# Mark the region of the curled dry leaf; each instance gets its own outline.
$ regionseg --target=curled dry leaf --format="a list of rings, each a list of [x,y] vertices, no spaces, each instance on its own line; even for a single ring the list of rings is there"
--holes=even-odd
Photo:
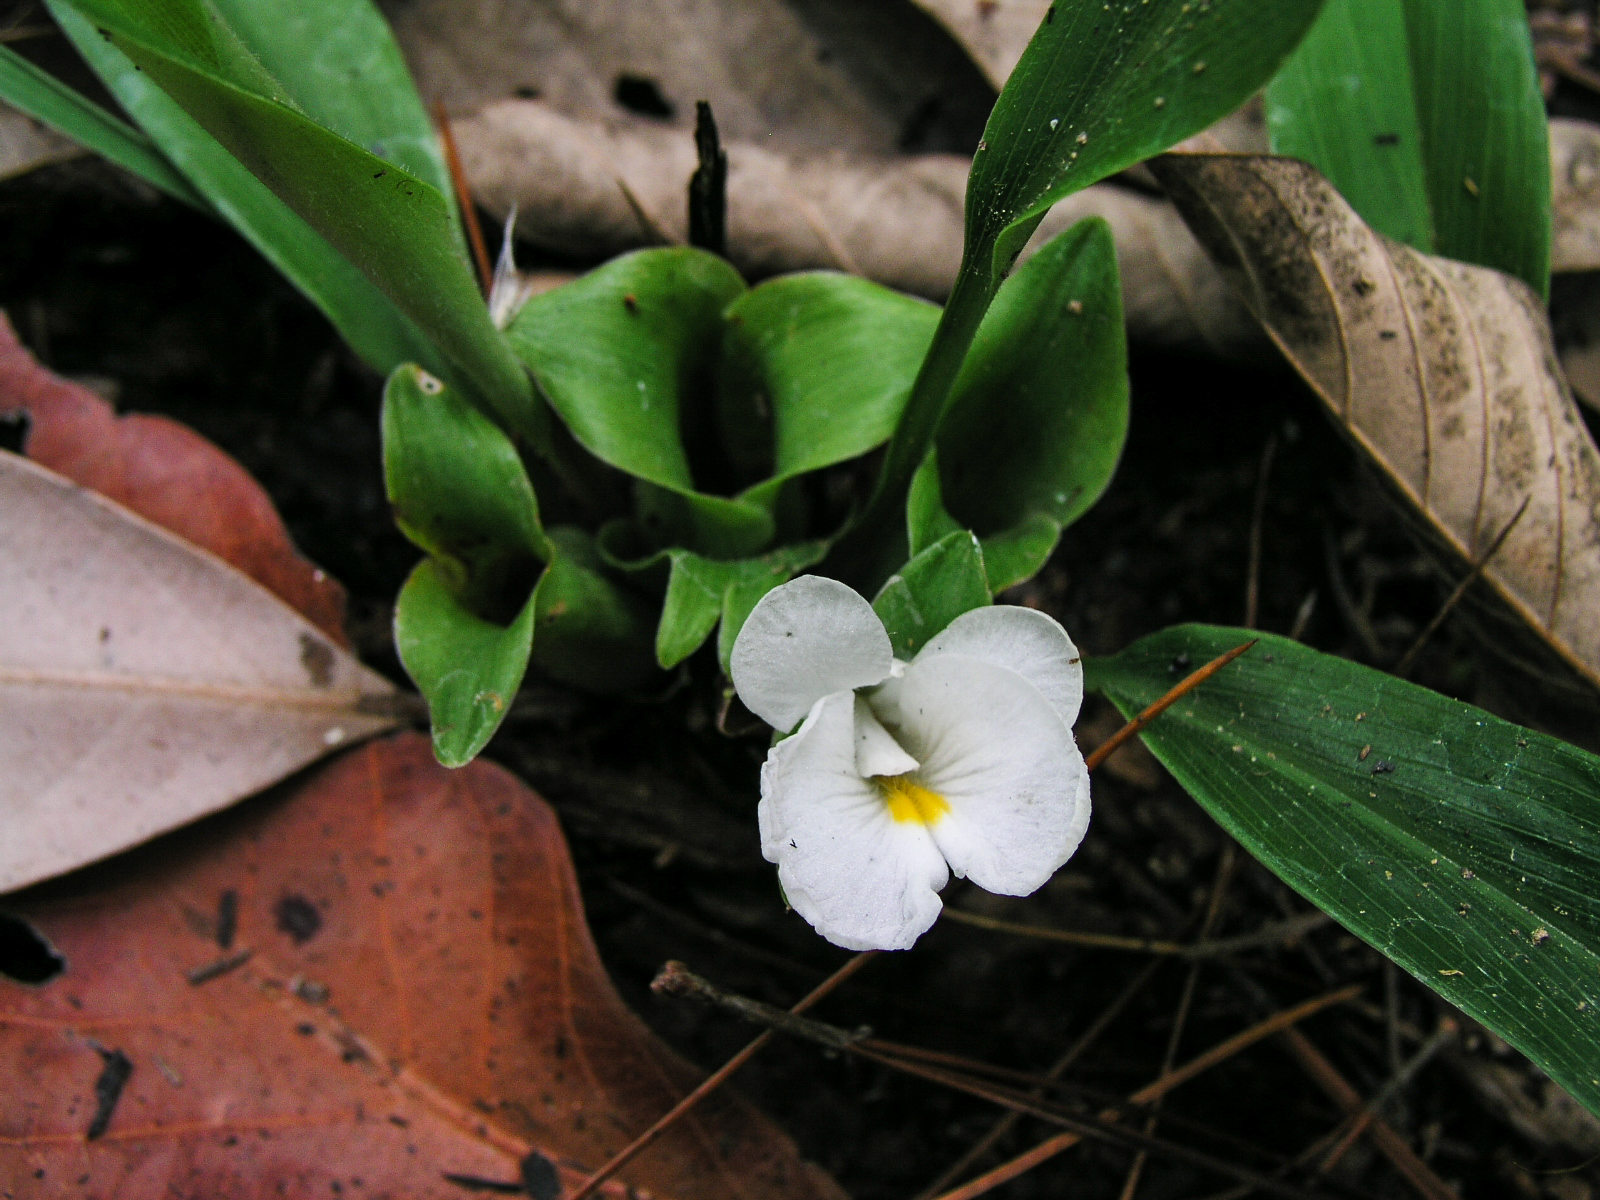
[[[1050,0],[913,0],[917,5],[936,19],[963,47],[984,72],[985,76],[997,91],[1002,88],[1050,6]]]
[[[40,167],[81,156],[84,152],[81,147],[48,127],[0,102],[0,180],[9,179]]]
[[[1370,230],[1316,170],[1295,160],[1265,156],[1167,155],[1155,161],[1155,170],[1192,228],[1344,432],[1380,471],[1419,531],[1457,570],[1482,556],[1505,528],[1510,534],[1485,567],[1482,618],[1509,615],[1485,640],[1487,648],[1518,658],[1538,644],[1515,634],[1529,629],[1592,689],[1600,683],[1600,457],[1559,372],[1543,307],[1528,287],[1501,273],[1415,252]]]
[[[1552,169],[1552,272],[1600,271],[1600,127],[1590,122],[1556,117],[1550,121]]]
[[[856,272],[901,290],[938,299],[948,294],[959,264],[968,159],[953,155],[826,155],[789,157],[749,143],[729,143],[729,256],[749,278],[818,267]],[[606,126],[569,117],[540,102],[510,100],[490,105],[453,126],[475,196],[500,215],[517,205],[519,234],[564,252],[598,258],[664,239],[686,239],[685,182],[696,163],[692,140],[678,132]],[[1097,185],[1075,195],[1053,209],[1034,238],[1034,247],[1090,214],[1107,218],[1115,236],[1125,293],[1125,311],[1132,336],[1148,343],[1203,349],[1230,357],[1260,355],[1264,346],[1259,329],[1166,201],[1113,185]]]
[[[0,417],[25,416],[29,426],[23,449],[32,460],[112,500],[233,565],[292,606],[341,646],[348,645],[343,626],[345,596],[342,585],[299,555],[268,495],[238,462],[191,429],[165,417],[137,413],[118,417],[102,397],[45,369],[23,348],[5,314],[0,312]]]
[[[19,456],[0,452],[0,613],[0,825],[0,893],[99,859],[235,802],[342,745],[389,727],[393,685],[367,669],[277,597],[222,561],[112,502]]]
[[[290,789],[260,798],[103,868],[27,893],[11,907],[58,951],[66,967],[55,981],[32,987],[0,979],[0,1191],[12,1195],[97,1194],[136,1200],[177,1195],[403,1196],[421,1200],[516,1189],[525,1174],[571,1191],[580,1179],[660,1115],[699,1079],[624,1007],[597,960],[564,841],[550,808],[509,774],[481,760],[455,773],[436,765],[426,739],[409,733],[350,753]],[[621,1180],[651,1196],[844,1200],[838,1188],[746,1103],[721,1091],[626,1168]],[[106,1056],[120,1052],[133,1068],[99,1137],[87,1140]],[[218,945],[216,916],[235,913],[229,944]],[[606,1195],[637,1195],[616,1181]]]

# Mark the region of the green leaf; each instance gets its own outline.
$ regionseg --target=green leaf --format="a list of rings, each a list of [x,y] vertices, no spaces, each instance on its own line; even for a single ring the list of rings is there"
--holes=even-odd
[[[145,134],[140,132],[4,46],[0,44],[0,99],[125,169],[168,194],[204,212],[212,211],[206,200],[179,174]]]
[[[1093,217],[1052,239],[1001,287],[970,348],[936,437],[943,502],[956,522],[983,537],[991,584],[996,591],[1029,577],[1042,566],[1056,539],[1043,533],[1052,524],[1057,533],[1087,511],[1110,484],[1127,434],[1129,390],[1120,284],[1111,229]],[[995,560],[988,538],[1005,537],[1005,563]]]
[[[424,178],[379,157],[304,116],[227,27],[197,0],[150,0],[135,11],[117,0],[80,0],[76,7],[185,111],[419,325],[499,415],[543,453],[551,453],[547,410],[537,401],[524,371],[493,325],[457,239],[451,202]]]
[[[1548,294],[1551,230],[1548,128],[1524,6],[1519,0],[1329,0],[1319,20],[1267,90],[1267,115],[1273,150],[1317,165],[1371,226],[1418,249],[1500,269],[1523,279],[1543,296]]]
[[[1209,626],[1182,626],[1147,637],[1114,658],[1088,662],[1087,685],[1100,688],[1129,716],[1167,692],[1189,663],[1200,664],[1254,636],[1261,644],[1176,703],[1142,734],[1150,749],[1203,806],[1259,860],[1346,927],[1523,1051],[1592,1111],[1600,1111],[1600,913],[1593,900],[1600,885],[1600,757],[1377,671],[1311,650],[1285,638]]]
[[[730,449],[751,472],[771,475],[743,495],[768,503],[785,480],[859,456],[889,440],[938,323],[939,307],[854,276],[825,272],[808,272],[774,278],[746,292],[727,307],[719,395],[721,428],[741,441]]]
[[[1315,18],[1321,0],[1056,0],[1008,80],[990,115],[969,179],[962,266],[930,349],[885,458],[873,497],[845,551],[860,556],[876,546],[887,523],[897,519],[911,478],[926,457],[967,350],[1006,272],[1048,209],[1061,199],[1176,143],[1231,111],[1267,82]]]
[[[731,561],[715,561],[680,549],[663,552],[672,565],[656,637],[656,658],[663,668],[672,668],[698,649],[721,619],[718,657],[726,674],[733,643],[749,611],[768,592],[820,560],[826,552],[827,542],[813,541],[788,545],[763,556]]]
[[[449,768],[466,765],[483,749],[501,723],[522,682],[529,659],[541,586],[535,587],[510,625],[506,626],[480,618],[465,606],[453,585],[445,559],[428,558],[419,563],[401,589],[395,608],[395,641],[401,661],[429,704],[433,746],[438,761]]]
[[[450,387],[413,365],[398,368],[386,382],[381,419],[386,490],[401,532],[431,555],[410,576],[396,604],[396,643],[403,664],[429,704],[436,757],[447,766],[461,766],[477,755],[495,732],[524,676],[534,636],[537,595],[543,586],[540,563],[552,560],[554,548],[542,529],[537,501],[516,449],[503,431]]]
[[[506,331],[511,344],[576,439],[598,458],[652,486],[639,489],[641,517],[657,545],[679,544],[716,557],[738,557],[761,549],[773,536],[772,516],[760,506],[697,489],[683,430],[699,428],[710,417],[715,363],[722,336],[722,311],[746,289],[736,271],[719,257],[694,248],[666,248],[625,254],[567,285],[529,300]]]
[[[895,655],[908,660],[961,613],[990,604],[992,599],[985,571],[984,555],[976,537],[963,529],[944,537],[908,561],[896,574],[890,577],[873,601],[873,608],[886,627]]]
[[[537,634],[532,661],[553,678],[593,692],[606,693],[633,691],[655,682],[659,676],[653,649],[654,610],[647,602],[608,579],[588,533],[573,527],[553,527],[547,532],[557,551],[537,591]]]
[[[319,307],[361,358],[385,376],[404,361],[416,361],[440,375],[446,365],[419,328],[395,307],[383,293],[270,191],[125,56],[97,34],[92,23],[60,0],[47,0],[59,25],[122,105],[215,212],[247,239],[268,261]]]

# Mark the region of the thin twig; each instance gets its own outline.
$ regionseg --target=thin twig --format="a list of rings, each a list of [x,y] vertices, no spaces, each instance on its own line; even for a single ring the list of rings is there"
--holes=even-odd
[[[724,1009],[771,1030],[813,1042],[833,1050],[843,1050],[869,1036],[871,1029],[849,1031],[746,997],[724,991],[693,972],[682,962],[667,961],[652,981],[650,989],[654,994],[694,998]]]
[[[1131,1107],[1146,1104],[1263,1039],[1292,1028],[1297,1022],[1326,1007],[1353,999],[1361,990],[1360,985],[1352,985],[1284,1010],[1213,1047],[1172,1072],[1130,1095],[1127,1102]],[[937,1200],[973,1200],[1077,1144],[1083,1137],[1079,1131],[1069,1130],[1044,1141],[1026,1153],[941,1196]]]
[[[1322,912],[1308,913],[1282,921],[1270,923],[1251,933],[1218,939],[1206,939],[1188,944],[1170,941],[1060,930],[1047,927],[1015,923],[982,916],[947,906],[942,914],[946,919],[979,928],[1094,948],[1118,950],[1192,959],[1212,958],[1230,955],[1240,951],[1294,941],[1306,933],[1329,924],[1332,919]]]
[[[656,1140],[683,1116],[714,1091],[771,1041],[773,1033],[768,1029],[753,1040],[626,1147],[615,1155],[581,1185],[569,1200],[585,1200],[625,1165]],[[876,956],[877,951],[865,951],[854,956],[788,1011],[798,1015],[813,1006],[847,980]]]
[[[1055,1082],[1079,1059],[1142,990],[1160,967],[1160,959],[1155,959],[1145,965],[1134,977],[1123,991],[1100,1014],[1069,1049],[1052,1065],[1046,1076],[1046,1081]],[[1012,1110],[1006,1113],[986,1134],[938,1177],[918,1196],[917,1200],[929,1200],[956,1181],[972,1166],[983,1158],[1019,1121],[1021,1115]],[[1036,1087],[1032,1095],[1043,1095],[1043,1087]]]
[[[435,100],[435,117],[442,146],[479,276],[484,295],[488,296],[492,290],[494,274],[481,227],[442,97]]]
[[[1178,700],[1256,644],[1259,639],[1253,639],[1236,647],[1197,669],[1119,730],[1089,755],[1086,760],[1087,769],[1092,772],[1122,745]]]
[[[1481,577],[1487,566],[1526,511],[1531,500],[1531,492],[1485,551],[1475,559],[1469,572],[1454,589],[1429,623],[1421,632],[1390,673],[1398,677],[1404,677],[1425,645],[1463,598],[1471,585]]]
[[[1269,436],[1261,454],[1249,533],[1249,548],[1244,627],[1253,629],[1257,626],[1263,523],[1270,474],[1278,443],[1277,433],[1273,432]]]
[[[1324,1175],[1336,1165],[1354,1142],[1391,1101],[1437,1053],[1454,1040],[1459,1032],[1459,1025],[1451,1018],[1443,1017],[1437,1030],[1412,1057],[1400,1066],[1382,1088],[1372,1097],[1361,1111],[1349,1120],[1347,1130],[1318,1167],[1318,1175]]]
[[[1179,998],[1161,1067],[1161,1078],[1171,1073],[1192,1006],[1202,962],[1195,960],[1190,966]],[[1220,913],[1224,895],[1235,864],[1235,843],[1228,839],[1225,843],[1200,930],[1202,941],[1210,934]],[[1142,1149],[1135,1157],[1129,1169],[1121,1195],[1121,1200],[1134,1200],[1148,1155]],[[1143,1133],[1153,1137],[1158,1126],[1160,1099],[1152,1102]]]
[[[667,230],[648,209],[642,200],[622,177],[617,176],[615,180],[624,198],[647,237],[660,245],[670,246],[682,244],[680,240]]]

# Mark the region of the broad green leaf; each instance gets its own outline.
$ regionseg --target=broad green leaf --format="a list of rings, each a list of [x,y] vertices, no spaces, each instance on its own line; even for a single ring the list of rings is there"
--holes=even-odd
[[[371,0],[319,0],[315,3],[285,4],[278,0],[209,0],[301,113],[377,156],[412,172],[438,190],[455,212],[454,189],[437,136],[389,26]]]
[[[694,248],[667,248],[625,254],[573,282],[527,301],[507,330],[507,337],[573,435],[595,456],[652,486],[639,488],[641,518],[657,545],[681,545],[717,557],[738,557],[760,549],[773,537],[773,518],[761,506],[700,491],[692,472],[684,431],[697,431],[713,418],[714,367],[721,342],[723,309],[746,289],[737,272],[722,259]]]
[[[177,171],[145,134],[134,128],[4,46],[0,44],[0,99],[125,169],[168,194],[205,212],[213,211],[204,197]]]
[[[507,435],[452,388],[412,364],[397,369],[386,382],[381,420],[386,490],[401,532],[430,555],[410,576],[396,604],[396,643],[403,664],[429,704],[436,756],[447,766],[463,766],[482,750],[499,725],[526,671],[535,627],[536,595],[542,585],[542,563],[551,561],[555,550],[541,527],[537,500],[517,452]]]
[[[803,473],[854,458],[886,442],[893,431],[939,319],[938,307],[857,277],[828,272],[809,272],[778,277],[747,291],[728,307],[719,387],[720,421],[732,453],[752,471],[772,476],[743,495],[769,502],[783,482]]]
[[[438,375],[445,371],[445,363],[420,330],[384,294],[276,196],[115,47],[99,36],[91,22],[60,0],[46,0],[55,19],[109,89],[170,162],[223,218],[327,315],[343,337],[368,365],[385,375],[404,361],[417,361]]]
[[[1034,513],[1026,516],[1009,528],[979,539],[990,590],[997,593],[1029,578],[1046,562],[1057,544],[1062,526],[1046,513]],[[914,477],[908,494],[906,532],[911,554],[915,556],[944,537],[962,528],[944,507],[936,447]]]
[[[653,650],[654,611],[646,601],[607,577],[589,534],[575,527],[553,527],[547,532],[556,552],[537,592],[538,617],[532,661],[553,678],[593,692],[610,693],[635,690],[655,682],[659,675]]]
[[[1592,1111],[1600,1111],[1600,907],[1600,758],[1380,672],[1311,650],[1285,638],[1209,626],[1181,626],[1147,637],[1115,657],[1087,662],[1087,684],[1102,690],[1129,716],[1167,692],[1187,664],[1202,663],[1254,636],[1261,643],[1175,704],[1141,734],[1151,750],[1203,806],[1260,861],[1348,928],[1523,1051]]]
[[[542,578],[509,626],[487,621],[465,606],[448,575],[447,559],[427,558],[416,566],[397,598],[395,612],[395,642],[403,666],[428,702],[435,756],[445,767],[465,766],[483,749],[500,725],[521,684],[529,659]]]
[[[1120,285],[1111,230],[1099,219],[1088,219],[1051,240],[1001,287],[971,346],[936,437],[943,502],[956,522],[985,538],[985,559],[995,591],[1021,581],[1041,567],[1055,541],[1042,535],[1048,525],[1061,530],[1082,515],[1108,487],[1125,442],[1128,420],[1128,383]],[[1010,553],[1002,571],[987,539],[1008,533],[1007,547],[1028,552],[1026,560]]]
[[[427,180],[374,154],[302,115],[220,20],[196,0],[152,0],[135,12],[117,0],[80,0],[76,7],[168,95],[416,322],[502,418],[545,454],[551,453],[547,412],[535,397],[524,371],[493,325],[457,239],[452,206]]]
[[[731,561],[714,561],[681,549],[664,552],[672,565],[656,637],[656,656],[662,668],[671,668],[697,650],[720,620],[719,659],[726,673],[732,644],[749,612],[763,595],[821,559],[827,550],[827,542],[811,541],[786,546],[763,556]]]
[[[1267,90],[1267,118],[1274,151],[1305,159],[1320,169],[1373,228],[1419,249],[1517,274],[1543,296],[1548,292],[1551,216],[1548,126],[1522,0],[1329,0],[1319,20]]]
[[[873,608],[886,627],[896,657],[910,659],[956,617],[969,610],[990,604],[992,598],[985,571],[984,555],[975,535],[958,529],[910,559],[897,573],[890,577],[873,601]]]
[[[962,268],[885,459],[873,497],[845,551],[859,557],[875,548],[887,523],[898,518],[910,480],[924,460],[971,342],[1005,274],[1044,214],[1059,200],[1198,131],[1232,110],[1268,81],[1317,15],[1318,0],[1056,0],[1010,76],[990,115],[969,179]]]

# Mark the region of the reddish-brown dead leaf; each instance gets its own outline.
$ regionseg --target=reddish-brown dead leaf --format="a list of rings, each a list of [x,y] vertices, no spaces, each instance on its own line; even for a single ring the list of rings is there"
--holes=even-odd
[[[110,863],[14,897],[7,908],[34,925],[66,961],[62,975],[35,987],[0,978],[0,1194],[144,1197],[265,1195],[454,1198],[472,1194],[446,1176],[515,1184],[530,1153],[547,1157],[567,1190],[673,1103],[699,1074],[665,1049],[621,1003],[595,955],[564,840],[550,808],[505,771],[481,761],[454,773],[437,766],[425,738],[411,733],[357,749],[307,778]],[[721,1093],[633,1163],[622,1179],[652,1196],[843,1200],[841,1191],[768,1122],[736,1097]],[[119,1051],[133,1069],[98,1138],[88,1132],[106,1103],[95,1087]],[[219,905],[237,914],[228,949],[214,937]]]
[[[4,313],[0,313],[0,417],[25,412],[30,421],[24,452],[36,462],[111,499],[232,564],[286,601],[341,645],[349,645],[344,630],[345,594],[342,585],[299,555],[268,495],[238,462],[190,428],[164,417],[144,414],[116,415],[104,398],[43,368],[22,346]]]

